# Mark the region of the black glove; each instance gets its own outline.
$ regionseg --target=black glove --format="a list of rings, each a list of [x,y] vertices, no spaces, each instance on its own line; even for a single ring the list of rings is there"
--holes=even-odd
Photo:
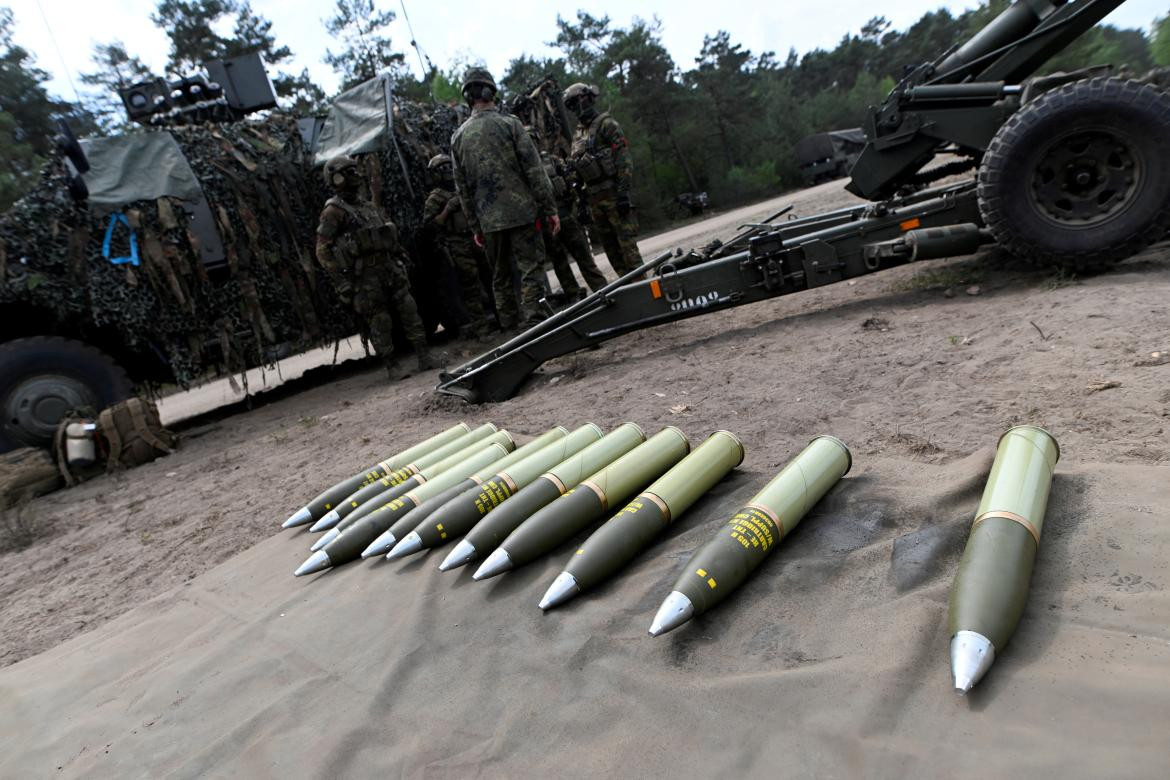
[[[623,218],[627,218],[632,209],[632,204],[628,193],[620,192],[617,196],[616,205],[618,214]]]

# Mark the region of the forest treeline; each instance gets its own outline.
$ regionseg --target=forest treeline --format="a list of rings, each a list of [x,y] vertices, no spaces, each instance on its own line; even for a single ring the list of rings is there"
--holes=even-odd
[[[618,119],[630,137],[636,172],[636,200],[644,228],[668,220],[676,195],[705,190],[716,207],[732,206],[800,184],[792,149],[797,141],[813,132],[859,126],[867,106],[880,102],[906,67],[928,61],[975,32],[1009,4],[1006,0],[992,0],[959,15],[942,9],[926,13],[910,27],[899,31],[881,16],[862,21],[832,49],[803,53],[752,52],[720,30],[704,37],[700,54],[693,62],[676,63],[662,42],[663,19],[635,19],[627,26],[581,11],[572,19],[557,17],[556,57],[520,56],[498,77],[506,100],[549,74],[563,86],[582,80],[602,89],[601,105]],[[259,51],[273,76],[283,109],[306,115],[323,111],[329,98],[304,69],[297,74],[286,69],[294,54],[274,37],[269,20],[255,13],[246,0],[159,0],[151,17],[170,39],[167,74],[154,74],[120,40],[94,46],[92,69],[80,75],[79,100],[69,101],[46,93],[47,74],[36,66],[35,58],[12,39],[12,12],[0,7],[0,209],[5,208],[32,183],[51,142],[53,120],[65,117],[80,134],[120,132],[126,125],[116,90],[155,75],[188,75],[205,60]],[[324,59],[338,74],[342,90],[387,69],[395,77],[397,92],[416,100],[458,101],[460,76],[470,62],[435,64],[417,52],[427,74],[419,79],[407,68],[406,57],[387,32],[396,15],[373,0],[336,0],[332,16],[323,21],[332,41]],[[1150,32],[1099,25],[1047,64],[1044,71],[1067,70],[1103,63],[1126,66],[1138,73],[1170,63],[1170,15],[1153,21]]]

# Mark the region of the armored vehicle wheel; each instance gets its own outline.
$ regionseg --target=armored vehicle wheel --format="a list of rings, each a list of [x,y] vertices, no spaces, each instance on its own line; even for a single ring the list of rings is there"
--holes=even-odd
[[[1044,94],[1020,108],[995,134],[984,157],[978,175],[978,202],[983,219],[1001,246],[1027,261],[1085,271],[1124,259],[1165,235],[1170,224],[1170,95],[1150,85],[1112,77],[1074,82]]]
[[[0,345],[0,441],[0,453],[24,446],[49,447],[57,423],[70,409],[89,406],[96,412],[132,394],[132,384],[123,370],[103,353],[82,343],[57,337],[33,337],[14,340]]]

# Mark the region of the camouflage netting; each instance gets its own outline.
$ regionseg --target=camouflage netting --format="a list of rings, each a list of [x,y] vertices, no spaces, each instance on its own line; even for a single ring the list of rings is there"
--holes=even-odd
[[[202,186],[224,246],[227,267],[208,270],[201,259],[200,242],[178,200],[169,197],[128,203],[114,210],[75,204],[68,195],[65,165],[59,158],[47,164],[39,186],[0,219],[0,305],[20,304],[46,316],[45,331],[96,341],[101,333],[133,354],[163,358],[178,383],[184,386],[207,376],[270,363],[290,351],[330,343],[358,330],[348,310],[337,305],[328,282],[313,258],[315,226],[327,192],[292,117],[276,114],[265,119],[170,129]],[[425,166],[432,155],[446,150],[460,113],[449,107],[427,107],[395,101],[395,144],[364,157],[374,194],[405,237],[411,238],[420,221],[423,200],[429,188]],[[140,265],[114,264],[103,256],[103,240],[113,212],[123,213],[137,240]],[[410,241],[406,242],[416,261],[415,284],[428,284],[438,272]],[[111,245],[111,257],[129,255],[129,230],[119,224]]]

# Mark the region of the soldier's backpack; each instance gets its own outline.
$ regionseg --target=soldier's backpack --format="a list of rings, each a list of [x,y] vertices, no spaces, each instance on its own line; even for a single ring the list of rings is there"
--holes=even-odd
[[[76,410],[61,420],[55,432],[53,448],[58,469],[68,485],[73,485],[103,473],[144,464],[175,450],[179,436],[162,426],[155,404],[138,398],[132,398],[113,405],[99,414],[95,423],[89,410]]]
[[[118,403],[102,411],[98,418],[99,433],[108,446],[106,465],[107,472],[139,465],[152,461],[162,455],[172,453],[177,445],[177,436],[161,424],[156,404],[134,397]]]

